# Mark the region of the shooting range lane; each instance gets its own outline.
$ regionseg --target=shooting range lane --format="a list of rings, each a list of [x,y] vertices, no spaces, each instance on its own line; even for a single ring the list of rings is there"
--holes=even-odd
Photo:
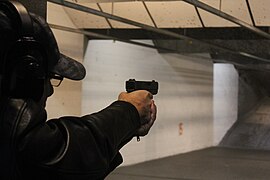
[[[254,150],[218,147],[214,147],[192,152],[169,157],[142,163],[130,166],[122,167],[118,168],[104,180],[177,180],[196,180],[200,179],[215,180],[229,180],[233,179],[242,180],[255,180],[269,179],[270,175],[270,152],[262,150]]]

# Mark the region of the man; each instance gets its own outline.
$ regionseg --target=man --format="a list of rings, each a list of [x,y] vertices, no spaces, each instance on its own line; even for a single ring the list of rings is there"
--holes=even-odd
[[[18,3],[13,3],[0,1],[0,46],[1,64],[0,75],[0,147],[0,179],[73,179],[79,180],[84,179],[103,179],[123,161],[119,150],[135,136],[143,136],[148,133],[156,118],[156,107],[153,100],[153,96],[148,92],[143,90],[130,93],[120,93],[118,100],[99,112],[81,117],[64,117],[47,121],[45,106],[47,98],[53,94],[52,79],[61,81],[65,78],[80,80],[84,78],[85,72],[83,65],[59,53],[56,41],[47,23],[40,17],[33,14],[29,15],[25,8]]]

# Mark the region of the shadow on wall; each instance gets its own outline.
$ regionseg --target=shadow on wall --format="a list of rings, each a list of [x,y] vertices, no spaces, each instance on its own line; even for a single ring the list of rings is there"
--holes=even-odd
[[[161,55],[176,75],[174,76],[166,76],[170,78],[171,79],[167,79],[169,82],[175,84],[175,87],[180,86],[179,90],[184,98],[198,96],[212,96],[213,94],[212,90],[208,90],[210,89],[208,88],[213,86],[213,64],[211,60],[206,58],[205,59],[206,54],[197,55],[193,57],[191,56],[184,56],[177,54],[161,54]],[[182,84],[184,89],[186,87],[184,86],[189,86],[190,90],[186,91],[180,88]],[[192,91],[195,90],[197,91]]]

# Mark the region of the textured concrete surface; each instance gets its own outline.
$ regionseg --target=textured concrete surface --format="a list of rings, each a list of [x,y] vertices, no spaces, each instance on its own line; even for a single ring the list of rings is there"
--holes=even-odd
[[[226,147],[244,148],[253,149],[270,150],[270,120],[269,122],[270,116],[269,112],[270,108],[270,98],[266,97],[251,111],[245,116],[242,117],[238,119],[238,120],[233,126],[227,133],[221,142],[220,145]]]
[[[169,157],[125,167],[121,167],[115,170],[111,175],[106,178],[106,180],[205,180],[265,180],[270,178],[270,151],[257,150],[239,149],[214,147],[201,150]]]

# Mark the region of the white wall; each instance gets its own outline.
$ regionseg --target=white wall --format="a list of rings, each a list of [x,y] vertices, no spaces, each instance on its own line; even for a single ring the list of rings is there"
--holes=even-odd
[[[86,79],[83,81],[82,104],[82,113],[86,114],[100,110],[115,100],[120,92],[125,90],[124,83],[130,78],[134,78],[138,80],[158,80],[160,87],[159,94],[154,98],[158,107],[158,115],[156,123],[147,137],[142,138],[139,143],[134,140],[122,149],[125,165],[149,160],[212,146],[213,142],[213,85],[212,62],[196,58],[189,58],[174,54],[160,54],[155,50],[118,42],[102,40],[94,41],[90,40],[86,51],[84,63],[88,71]],[[182,123],[183,132],[180,136],[179,129],[179,123]]]
[[[65,78],[60,87],[55,88],[55,92],[52,97],[49,98],[47,104],[46,108],[48,113],[48,118],[59,117],[65,115],[81,115],[81,82],[72,81]],[[62,53],[71,57],[81,62],[83,58],[83,46],[84,42],[83,35],[68,32],[52,29],[57,41],[59,48]],[[66,13],[63,7],[52,3],[47,3],[47,19],[48,23],[54,24],[71,27],[75,27]]]
[[[233,124],[237,119],[238,105],[238,74],[236,70],[233,65],[229,64],[223,64],[219,63],[214,65],[214,128],[214,145],[217,145],[222,139],[226,133]]]

